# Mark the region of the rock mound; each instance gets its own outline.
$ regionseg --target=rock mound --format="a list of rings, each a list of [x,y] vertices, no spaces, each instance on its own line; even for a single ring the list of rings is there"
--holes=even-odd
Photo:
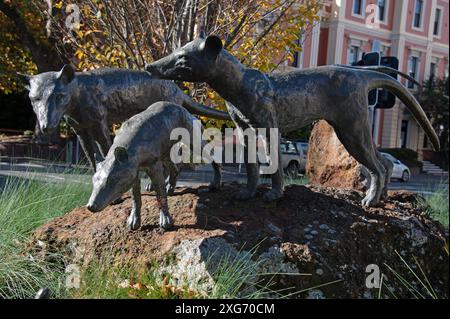
[[[364,190],[365,186],[363,182],[364,178],[362,167],[347,151],[343,145],[339,140],[332,126],[323,120],[319,120],[313,127],[309,141],[308,156],[306,164],[306,173],[311,184],[346,189]]]
[[[360,204],[363,194],[359,192],[320,187],[291,185],[287,187],[283,199],[273,203],[263,203],[262,194],[268,187],[261,186],[255,199],[244,202],[232,200],[234,193],[238,191],[240,186],[236,184],[226,184],[221,192],[214,193],[208,192],[206,187],[192,188],[179,188],[169,200],[170,209],[176,225],[173,230],[163,232],[158,229],[159,216],[154,193],[143,193],[142,226],[140,230],[132,232],[126,228],[126,219],[131,208],[131,198],[126,195],[123,203],[107,207],[104,211],[94,214],[81,207],[40,227],[32,236],[32,254],[44,256],[51,252],[64,253],[78,263],[89,263],[105,255],[112,256],[116,263],[132,263],[138,267],[147,267],[155,260],[172,260],[163,270],[169,272],[174,280],[180,284],[187,279],[194,288],[207,291],[214,285],[214,271],[223,256],[241,256],[237,260],[247,259],[253,263],[252,271],[262,274],[275,273],[276,288],[291,288],[288,292],[294,297],[327,298],[376,298],[380,289],[374,289],[373,264],[384,274],[381,297],[413,298],[412,291],[399,281],[395,274],[401,275],[416,289],[426,295],[426,291],[413,272],[425,281],[423,273],[438,297],[448,298],[448,287],[449,259],[444,247],[448,242],[448,231],[440,224],[430,219],[414,205],[414,195],[407,193],[392,193],[389,199],[376,208],[362,208]],[[298,292],[311,287],[316,289]]]

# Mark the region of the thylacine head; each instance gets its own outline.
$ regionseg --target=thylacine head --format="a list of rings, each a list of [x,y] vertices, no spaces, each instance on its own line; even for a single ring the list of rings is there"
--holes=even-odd
[[[101,211],[112,202],[120,197],[125,192],[132,188],[133,184],[138,176],[138,166],[137,159],[129,153],[125,147],[113,145],[110,149],[105,160],[97,165],[97,169],[92,179],[93,184],[93,188],[87,207],[90,211],[95,212]]]
[[[71,105],[71,93],[72,85],[76,76],[74,69],[70,65],[66,65],[59,71],[52,71],[34,75],[19,74],[26,83],[25,87],[29,90],[29,96],[41,130],[46,133],[53,131],[57,128],[61,119]]]
[[[210,36],[205,39],[201,38],[196,39],[188,43],[184,46],[176,50],[169,55],[155,62],[146,65],[146,71],[159,78],[176,80],[178,79],[193,82],[208,82],[209,77],[214,75],[215,71],[215,63],[217,58],[222,51],[223,46],[221,39],[215,36]]]

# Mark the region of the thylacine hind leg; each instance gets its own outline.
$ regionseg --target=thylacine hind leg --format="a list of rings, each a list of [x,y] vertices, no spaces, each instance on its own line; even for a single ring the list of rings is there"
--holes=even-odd
[[[173,163],[169,158],[168,160],[164,162],[164,167],[167,167],[169,176],[168,177],[167,195],[170,196],[174,194],[178,177],[181,170],[182,163],[178,164]]]
[[[376,150],[377,157],[384,167],[385,169],[385,180],[381,196],[382,197],[380,198],[384,200],[388,198],[388,184],[390,183],[390,179],[392,175],[393,167],[393,163],[389,160],[383,156],[382,156],[380,152]],[[367,169],[363,166],[361,170],[363,181],[362,181],[365,187],[370,184],[370,182],[371,178]]]
[[[375,206],[380,200],[385,184],[386,171],[383,165],[378,158],[371,135],[367,115],[362,118],[358,118],[355,122],[354,116],[351,121],[342,121],[332,124],[339,139],[349,153],[360,163],[368,169],[370,176],[370,185],[365,197],[362,201],[363,206]]]
[[[160,227],[163,229],[170,229],[173,225],[173,220],[171,216],[170,216],[167,198],[166,188],[164,174],[163,164],[160,160],[146,169],[146,171],[155,187],[157,202],[160,212]]]
[[[214,160],[214,158],[205,152],[202,153],[204,154],[196,154],[194,153],[194,149],[192,146],[192,142],[191,145],[191,153],[199,156],[203,155],[201,160],[204,160],[208,162],[212,165],[214,172],[213,180],[211,181],[209,185],[209,189],[212,191],[216,191],[220,190],[221,186],[221,181],[222,177],[221,170],[221,165]],[[204,149],[204,145],[206,144],[203,140],[201,149]]]
[[[163,161],[164,173],[163,171],[165,181],[167,182],[168,179],[168,183],[166,183],[167,194],[168,196],[172,196],[174,193],[176,186],[177,179],[180,171],[180,168],[169,159],[170,160],[165,160]],[[155,185],[150,181],[145,187],[146,191],[150,192],[156,190]],[[178,165],[181,167],[181,164]]]
[[[390,181],[391,175],[392,177],[393,167],[393,163],[382,155],[379,151],[376,150],[376,153],[379,160],[381,162],[385,169],[385,180],[384,185],[381,196],[382,199],[387,199],[388,197],[388,185]]]

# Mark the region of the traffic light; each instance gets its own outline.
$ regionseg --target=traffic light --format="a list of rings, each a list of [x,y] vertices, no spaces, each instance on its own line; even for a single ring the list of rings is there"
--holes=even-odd
[[[362,60],[352,63],[353,66],[375,66],[380,65],[389,67],[398,70],[399,64],[399,60],[395,57],[381,57],[381,54],[378,52],[371,52],[369,53],[363,53]],[[381,109],[385,109],[392,108],[395,104],[395,95],[384,89],[375,89],[371,91],[370,90],[368,99],[369,103],[369,107],[373,107]],[[393,78],[397,79],[397,74],[393,73],[388,74]]]
[[[382,90],[379,90],[378,102],[375,106],[375,108],[383,109],[387,109],[392,108],[395,104],[396,99],[395,95],[384,89],[380,89]],[[399,64],[398,58],[396,57],[382,57],[381,60],[380,64],[384,66],[385,66],[398,70]],[[389,75],[397,80],[398,78],[396,73],[390,73]]]
[[[352,63],[353,66],[376,66],[380,65],[381,61],[381,54],[378,52],[371,52],[369,53],[363,53],[362,58],[362,60]],[[373,107],[377,105],[378,103],[378,99],[379,91],[378,89],[374,89],[369,92],[368,103],[368,107]]]
[[[368,66],[376,66],[380,65],[381,59],[381,54],[378,52],[371,52],[369,53],[363,53],[362,59],[363,63],[363,65]],[[369,107],[378,105],[379,90],[378,89],[374,89],[369,92],[368,103]]]

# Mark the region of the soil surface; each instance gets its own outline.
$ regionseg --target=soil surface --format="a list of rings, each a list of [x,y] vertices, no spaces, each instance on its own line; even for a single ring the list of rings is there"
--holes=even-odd
[[[276,247],[283,254],[284,262],[294,264],[300,272],[309,276],[292,276],[284,278],[279,282],[280,287],[294,287],[297,291],[312,287],[323,286],[294,296],[320,298],[377,298],[380,289],[367,287],[368,276],[374,271],[368,265],[376,264],[384,275],[381,297],[411,298],[415,295],[396,278],[396,273],[403,277],[425,297],[429,297],[423,286],[413,272],[425,283],[427,279],[439,298],[448,298],[449,267],[448,244],[448,230],[415,207],[416,196],[410,193],[391,193],[389,199],[374,208],[362,208],[360,204],[363,194],[355,191],[321,187],[293,185],[286,187],[284,198],[272,203],[263,203],[262,194],[269,188],[263,185],[259,188],[256,198],[248,201],[233,200],[233,195],[240,190],[240,184],[226,184],[220,192],[209,192],[207,187],[189,188],[177,188],[175,195],[169,198],[169,208],[176,224],[172,230],[162,232],[158,226],[159,216],[154,193],[143,193],[142,226],[138,231],[129,231],[126,226],[126,220],[131,208],[131,197],[125,194],[123,203],[110,206],[100,213],[92,213],[81,207],[40,227],[32,236],[33,254],[45,256],[49,252],[61,252],[80,262],[87,264],[105,255],[112,256],[116,263],[132,263],[139,267],[148,267],[152,261],[165,259],[175,247],[185,240],[221,238],[238,250],[249,250],[258,245],[258,255]]]

